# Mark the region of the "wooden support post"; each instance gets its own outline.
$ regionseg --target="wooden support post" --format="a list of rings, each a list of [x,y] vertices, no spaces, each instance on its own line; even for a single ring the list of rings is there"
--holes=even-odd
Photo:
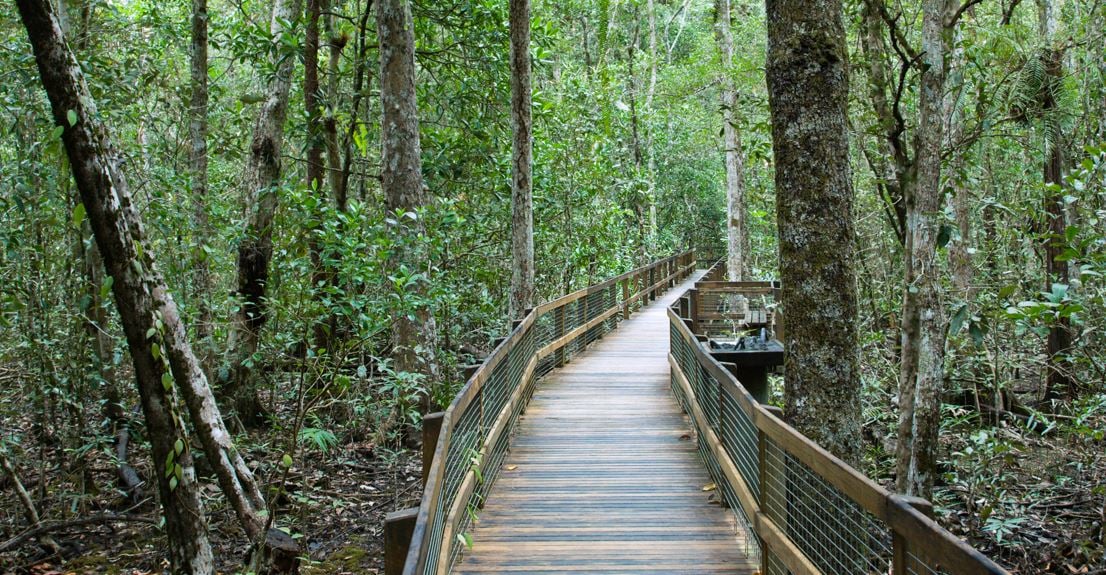
[[[892,536],[892,575],[907,575],[915,571],[912,567],[909,551],[909,545],[905,538],[898,531],[893,531]],[[923,514],[931,519],[934,517],[933,504],[929,501],[919,497],[909,496],[896,496],[901,500],[907,503]]]
[[[689,303],[689,312],[688,317],[691,321],[690,328],[693,334],[698,332],[699,299],[698,290],[693,288],[688,291]]]
[[[561,305],[554,310],[554,340],[560,339],[565,333],[565,305]],[[565,347],[563,346],[554,351],[555,367],[563,367],[566,362],[566,358]]]
[[[423,485],[425,486],[428,478],[441,429],[444,412],[434,412],[423,416],[422,423],[422,477]]]
[[[622,286],[623,316],[623,320],[629,319],[631,315],[629,298],[630,296],[630,278],[627,278],[621,281]]]
[[[418,513],[418,508],[416,507],[390,513],[385,516],[383,535],[384,541],[384,575],[402,575]]]
[[[788,522],[786,501],[781,509],[778,497],[768,497],[769,493],[774,492],[780,494],[785,500],[788,495],[787,487],[786,468],[782,469],[770,468],[768,453],[768,437],[764,431],[758,429],[758,461],[760,490],[758,503],[762,512],[786,533]],[[761,573],[769,573],[770,550],[766,546],[762,546]],[[764,405],[765,410],[782,420],[783,412],[779,407]]]
[[[739,366],[733,363],[725,362],[720,362],[722,366],[726,368],[753,397],[758,402],[765,405],[769,399],[768,367],[759,365],[747,366]]]
[[[512,332],[519,327],[532,310],[534,308],[526,308],[522,313],[522,317],[514,320],[512,320],[511,327]]]

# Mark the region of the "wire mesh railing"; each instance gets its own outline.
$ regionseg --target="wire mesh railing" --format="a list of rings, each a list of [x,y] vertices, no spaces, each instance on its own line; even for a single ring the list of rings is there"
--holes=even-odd
[[[441,427],[403,569],[404,575],[439,575],[448,573],[463,554],[471,525],[496,478],[508,450],[510,434],[533,393],[538,378],[569,361],[663,291],[675,286],[695,268],[694,252],[689,251],[656,262],[541,305],[529,313],[471,377],[441,417]]]
[[[701,324],[690,314],[695,295],[691,289],[669,308],[671,381],[674,395],[690,416],[696,432],[701,455],[724,502],[733,510],[739,530],[744,532],[748,553],[761,562],[761,572],[771,575],[939,575],[1006,574],[1002,568],[935,523],[926,513],[931,505],[922,500],[892,494],[795,431],[778,417],[778,410],[758,403],[727,368],[713,358],[701,342],[709,337],[692,329]]]

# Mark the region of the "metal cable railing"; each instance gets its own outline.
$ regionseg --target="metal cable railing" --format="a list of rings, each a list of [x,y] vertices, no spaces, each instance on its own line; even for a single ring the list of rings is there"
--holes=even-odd
[[[676,285],[695,268],[694,253],[690,251],[655,262],[542,305],[530,312],[471,377],[442,416],[441,427],[403,569],[404,575],[438,575],[448,573],[464,553],[466,536],[495,479],[508,450],[510,434],[533,393],[537,379],[570,360],[662,292]]]
[[[759,404],[733,375],[707,351],[690,326],[699,325],[697,319],[688,316],[695,290],[689,290],[669,310],[673,393],[690,417],[697,433],[699,451],[725,503],[734,511],[739,529],[745,532],[749,554],[761,561],[761,572],[771,575],[875,575],[950,575],[1007,574],[1002,568],[935,523],[923,511],[930,508],[927,501],[891,494],[781,421],[775,409]],[[752,287],[733,285],[734,290]]]

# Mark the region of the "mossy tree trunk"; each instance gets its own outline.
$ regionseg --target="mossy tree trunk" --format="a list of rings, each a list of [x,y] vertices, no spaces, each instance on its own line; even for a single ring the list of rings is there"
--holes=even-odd
[[[797,429],[845,461],[858,463],[860,455],[860,382],[858,366],[857,304],[853,246],[853,195],[850,177],[847,114],[849,76],[841,0],[767,0],[768,49],[767,77],[773,134],[783,312],[787,351],[785,389],[785,416]]]

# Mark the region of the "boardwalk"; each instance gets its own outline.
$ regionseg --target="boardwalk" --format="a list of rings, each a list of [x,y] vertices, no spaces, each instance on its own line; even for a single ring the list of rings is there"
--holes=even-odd
[[[512,449],[472,533],[474,542],[455,573],[525,573],[531,575],[562,573],[714,573],[747,574],[755,571],[754,564],[743,556],[745,545],[737,536],[730,511],[721,508],[713,491],[703,491],[711,481],[697,454],[690,428],[669,390],[670,382],[668,324],[665,307],[694,282],[695,274],[684,286],[669,291],[569,364],[543,379],[511,443]]]

